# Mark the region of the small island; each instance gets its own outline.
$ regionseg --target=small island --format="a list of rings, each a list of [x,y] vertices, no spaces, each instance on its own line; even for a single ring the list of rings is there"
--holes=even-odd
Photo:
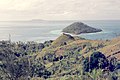
[[[102,30],[101,29],[97,29],[89,26],[81,22],[76,22],[72,24],[62,30],[62,32],[74,34],[76,35],[84,33],[92,33],[101,32]]]

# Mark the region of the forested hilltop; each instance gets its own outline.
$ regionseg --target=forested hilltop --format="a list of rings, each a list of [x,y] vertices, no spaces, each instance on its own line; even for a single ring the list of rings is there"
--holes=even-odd
[[[14,43],[10,41],[0,41],[0,80],[120,80],[120,37],[110,40],[89,40],[79,37],[75,37],[64,33],[59,37],[55,40],[45,41],[44,43],[28,42],[27,43],[19,42]]]

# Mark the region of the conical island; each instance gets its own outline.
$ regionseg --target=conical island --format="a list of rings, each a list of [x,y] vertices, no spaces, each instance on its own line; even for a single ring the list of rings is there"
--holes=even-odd
[[[92,33],[101,32],[102,30],[101,29],[97,29],[89,26],[81,22],[76,22],[72,24],[65,28],[64,28],[62,32],[74,34],[79,35],[77,34],[88,33]]]

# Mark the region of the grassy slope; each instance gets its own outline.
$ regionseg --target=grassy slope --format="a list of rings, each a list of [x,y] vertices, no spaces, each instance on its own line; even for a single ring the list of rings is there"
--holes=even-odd
[[[71,38],[67,38],[69,37],[65,35],[62,35],[54,41],[51,46],[44,49],[37,55],[37,58],[41,58],[43,56],[48,53],[54,53],[59,56],[62,55],[63,55],[68,51],[74,50],[73,51],[80,49],[79,54],[81,54],[85,57],[89,56],[92,52],[99,51],[100,51],[106,55],[107,56],[108,56],[114,53],[115,52],[120,50],[120,39],[119,37],[112,40],[89,40],[74,38],[75,39]],[[78,60],[79,61],[73,60],[76,58],[69,58],[71,59],[66,60],[68,59],[64,59],[53,63],[54,62],[49,62],[45,64],[46,68],[49,70],[51,70],[55,68],[56,67],[61,65],[61,63],[65,65],[67,64],[67,61],[70,62],[68,61],[72,62],[76,61],[76,64],[70,64],[71,68],[68,70],[64,70],[62,66],[58,68],[60,69],[56,70],[55,74],[52,76],[50,77],[54,77],[47,80],[57,80],[61,78],[61,80],[63,79],[62,78],[64,79],[63,80],[65,80],[65,78],[68,78],[64,76],[65,77],[61,77],[61,76],[65,74],[66,75],[71,73],[75,73],[77,71],[81,71],[81,64],[78,62],[81,62],[82,59]],[[120,61],[120,57],[119,53],[114,55],[114,56],[118,58]],[[61,45],[61,42],[65,42],[64,41],[68,44],[66,45]],[[73,77],[75,76],[70,76]]]
[[[109,44],[108,45],[101,49],[99,50],[102,52],[106,54],[106,56],[111,56],[109,55],[114,56],[120,60],[120,37],[117,38],[113,39],[109,42]],[[116,53],[116,54],[115,55],[115,53]]]
[[[92,52],[99,51],[103,52],[106,56],[112,55],[114,53],[120,50],[120,37],[118,38],[114,38],[116,39],[105,41],[107,40],[89,40],[74,38],[71,36],[63,34],[64,35],[62,35],[55,40],[50,47],[43,49],[42,52],[40,52],[37,56],[37,58],[41,57],[47,53],[54,53],[59,56],[60,55],[62,55],[66,52],[72,50],[76,50],[80,48],[81,50],[80,49],[79,53],[84,55],[85,56],[89,56]],[[120,58],[119,52],[113,56],[117,57],[119,60]],[[66,45],[62,44],[65,42],[66,42]]]

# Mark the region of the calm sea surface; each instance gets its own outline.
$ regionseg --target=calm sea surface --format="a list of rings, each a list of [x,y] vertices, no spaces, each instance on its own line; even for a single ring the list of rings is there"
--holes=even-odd
[[[0,22],[0,40],[8,40],[9,37],[8,37],[10,33],[12,41],[34,41],[32,40],[42,42],[48,40],[53,40],[57,38],[57,37],[61,35],[61,33],[62,29],[74,22],[77,22],[75,21],[13,21],[9,22]],[[98,40],[103,39],[111,39],[115,37],[120,35],[120,20],[110,20],[106,21],[108,20],[102,21],[103,20],[99,21],[101,20],[94,21],[90,20],[92,21],[81,21],[79,22],[83,22],[93,27],[102,29],[104,31],[97,33],[93,33],[85,34],[77,35],[88,39],[100,39]]]

